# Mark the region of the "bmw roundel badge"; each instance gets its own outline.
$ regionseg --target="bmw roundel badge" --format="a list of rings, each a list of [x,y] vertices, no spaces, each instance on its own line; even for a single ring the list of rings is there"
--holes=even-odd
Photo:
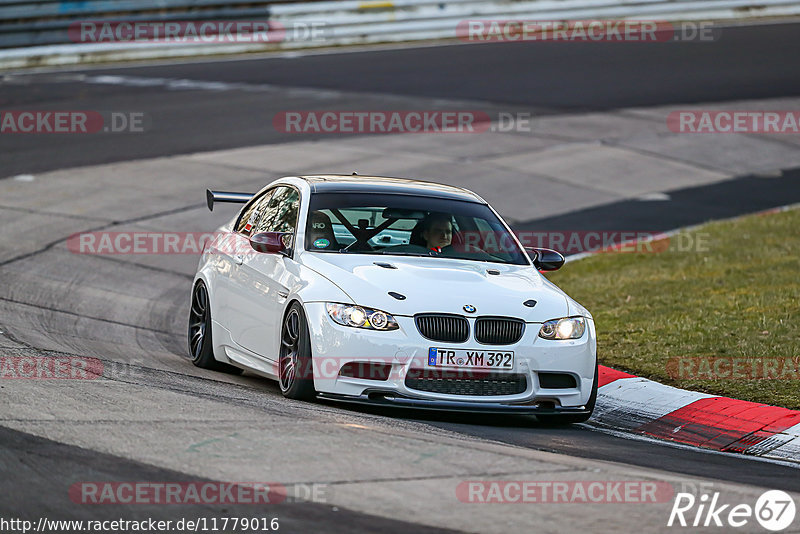
[[[468,313],[473,313],[476,311],[476,307],[472,305],[468,304],[463,306],[463,310]]]

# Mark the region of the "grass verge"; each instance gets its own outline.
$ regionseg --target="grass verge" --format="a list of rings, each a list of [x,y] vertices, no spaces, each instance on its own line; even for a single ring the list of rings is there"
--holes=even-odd
[[[728,221],[715,222],[670,238],[668,248],[664,242],[654,245],[653,250],[667,249],[657,253],[603,252],[570,264],[548,277],[592,312],[598,331],[598,353],[601,364],[682,388],[796,409],[800,409],[800,241],[800,208],[780,212],[748,216]]]

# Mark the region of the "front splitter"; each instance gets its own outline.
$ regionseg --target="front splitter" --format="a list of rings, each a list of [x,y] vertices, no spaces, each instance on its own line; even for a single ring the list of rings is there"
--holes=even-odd
[[[421,399],[380,391],[367,391],[358,396],[354,396],[326,393],[319,393],[318,398],[333,401],[366,405],[439,411],[502,414],[537,415],[564,415],[568,414],[581,415],[592,414],[585,407],[567,408],[534,405],[528,404],[515,404],[488,402],[464,402]]]

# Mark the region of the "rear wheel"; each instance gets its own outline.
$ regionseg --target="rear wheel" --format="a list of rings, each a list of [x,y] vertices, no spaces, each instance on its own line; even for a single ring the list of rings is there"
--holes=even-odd
[[[543,415],[536,415],[537,419],[543,424],[557,426],[573,424],[585,422],[589,420],[595,407],[598,390],[598,367],[596,365],[592,390],[589,400],[586,405],[589,414],[565,414]]]
[[[294,302],[290,307],[285,317],[281,332],[281,342],[278,369],[280,387],[284,397],[301,400],[311,400],[315,398],[317,392],[314,388],[310,337],[304,312],[300,303]]]
[[[192,294],[188,332],[188,342],[189,352],[193,364],[201,368],[235,374],[241,374],[242,370],[234,366],[218,361],[214,358],[212,336],[210,306],[208,292],[204,283],[201,281],[196,284]]]

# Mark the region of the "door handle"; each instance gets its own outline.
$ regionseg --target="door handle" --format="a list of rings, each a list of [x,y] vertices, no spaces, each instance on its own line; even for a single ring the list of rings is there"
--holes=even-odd
[[[238,265],[242,265],[244,260],[244,256],[240,254],[236,254],[232,256],[233,261]]]

